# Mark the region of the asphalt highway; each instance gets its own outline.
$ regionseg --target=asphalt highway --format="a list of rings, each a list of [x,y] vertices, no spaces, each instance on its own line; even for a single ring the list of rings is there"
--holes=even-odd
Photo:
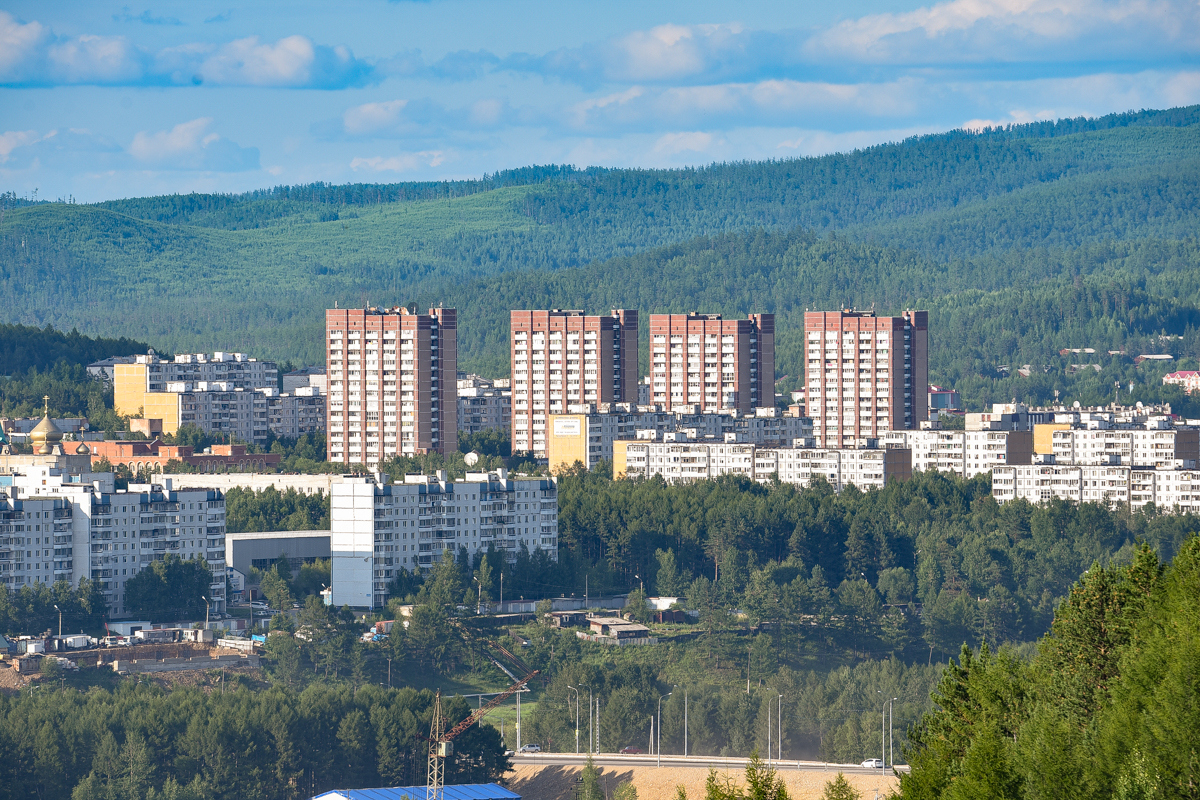
[[[663,755],[660,762],[663,767],[686,767],[743,770],[748,762],[747,758],[729,758],[698,756]],[[772,766],[779,771],[803,770],[814,771],[839,771],[849,774],[892,774],[891,766],[885,770],[864,768],[857,764],[842,764],[807,761],[784,760],[772,762]],[[527,764],[576,766],[586,764],[587,754],[538,753],[534,754],[523,753],[511,756],[514,766]],[[602,753],[592,757],[596,766],[613,767],[655,767],[658,763],[658,757],[653,755],[627,755]],[[907,766],[899,766],[897,771],[907,771]]]

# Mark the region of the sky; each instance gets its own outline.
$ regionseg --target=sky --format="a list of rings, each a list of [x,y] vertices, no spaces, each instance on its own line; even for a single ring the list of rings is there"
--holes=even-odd
[[[791,158],[853,149],[927,132],[1200,103],[1200,2],[1177,0],[953,0],[932,4],[894,0],[689,2],[537,0],[359,0],[234,3],[229,0],[146,3],[0,0],[0,192],[81,202],[178,192],[236,192],[282,184],[376,182],[464,178],[531,164],[626,167],[679,167],[725,161]]]

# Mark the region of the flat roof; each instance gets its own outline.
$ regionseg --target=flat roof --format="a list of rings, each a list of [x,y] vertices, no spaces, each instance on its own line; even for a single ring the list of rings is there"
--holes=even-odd
[[[318,538],[331,536],[331,530],[301,530],[297,531],[280,531],[258,532],[225,533],[226,540],[282,539],[297,538]]]

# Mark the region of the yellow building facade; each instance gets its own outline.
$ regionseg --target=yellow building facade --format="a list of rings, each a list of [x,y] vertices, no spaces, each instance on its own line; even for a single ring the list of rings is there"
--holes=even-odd
[[[550,415],[548,424],[547,437],[548,460],[551,474],[555,474],[574,465],[577,461],[586,466],[589,464],[588,453],[588,428],[586,415]]]

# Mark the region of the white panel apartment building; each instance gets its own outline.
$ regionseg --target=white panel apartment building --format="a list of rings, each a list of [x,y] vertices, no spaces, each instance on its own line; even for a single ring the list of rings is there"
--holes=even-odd
[[[616,443],[614,473],[615,477],[661,477],[669,483],[709,479],[727,475],[741,475],[752,479],[754,475],[755,448],[753,444],[688,442],[685,436],[667,433],[662,441],[628,441]]]
[[[671,411],[662,411],[656,406],[640,407],[630,404],[606,404],[599,406],[582,404],[569,406],[566,414],[552,415],[548,439],[549,464],[552,470],[571,465],[577,460],[592,469],[602,460],[612,460],[614,441],[661,438],[666,433],[683,433],[689,441],[706,439],[760,445],[790,445],[796,440],[811,437],[811,421],[806,418],[789,416],[774,408],[757,408],[746,414],[734,409],[709,413],[701,412],[698,406],[680,406]],[[562,424],[562,420],[575,420],[577,424]]]
[[[1052,432],[1052,449],[1055,462],[1062,464],[1118,464],[1143,467],[1172,466],[1177,460],[1194,461],[1200,459],[1200,430],[1172,428],[1163,420],[1149,422],[1147,426],[1131,429],[1078,429],[1056,430]]]
[[[508,379],[493,381],[473,375],[457,379],[457,418],[459,431],[474,434],[485,430],[509,428],[511,424],[511,390]]]
[[[904,480],[911,476],[909,451],[899,448],[843,449],[759,448],[751,444],[727,444],[668,440],[674,436],[667,433],[667,441],[622,441],[614,445],[614,475],[618,477],[661,477],[669,483],[716,478],[726,475],[741,475],[764,483],[777,474],[780,482],[807,487],[815,477],[827,481],[837,492],[852,484],[864,491],[885,486],[889,479]]]
[[[437,476],[406,476],[404,483],[389,483],[386,476],[347,478],[332,485],[331,508],[332,604],[371,608],[381,607],[387,602],[387,584],[403,570],[427,569],[442,558],[443,550],[465,548],[470,556],[493,547],[513,562],[522,546],[532,553],[541,550],[557,561],[558,533],[557,479],[534,477],[509,477],[503,469],[492,473],[468,473],[462,481],[447,481],[444,471]]]
[[[182,559],[205,558],[215,577],[209,593],[213,612],[225,610],[225,499],[219,490],[201,488],[173,491],[168,478],[162,485],[131,484],[128,490],[114,491],[112,473],[65,474],[61,469],[47,466],[30,468],[26,474],[0,476],[0,581],[14,590],[22,585],[51,584],[61,579],[76,585],[85,576],[98,582],[111,616],[126,616],[123,590],[128,579],[170,553]]]
[[[994,466],[1032,463],[1033,451],[1033,434],[1027,431],[992,430],[972,431],[950,431],[933,429],[914,431],[899,430],[886,432],[880,441],[884,446],[906,448],[912,450],[912,470],[917,471],[937,471],[959,475],[969,478],[989,472]]]

